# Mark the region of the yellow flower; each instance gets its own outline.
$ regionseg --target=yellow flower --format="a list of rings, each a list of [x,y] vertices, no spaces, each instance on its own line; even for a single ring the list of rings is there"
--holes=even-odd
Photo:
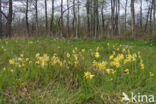
[[[85,49],[80,50],[83,52],[85,52]]]
[[[110,60],[113,59],[114,55],[112,55],[110,56],[109,57]]]
[[[35,57],[38,58],[40,55],[38,52]]]
[[[107,47],[108,46],[111,44],[107,43]]]
[[[13,72],[13,69],[11,69],[10,72]]]
[[[125,69],[124,72],[127,74],[129,74],[129,69]]]
[[[110,74],[111,70],[112,69],[107,69],[105,70],[107,74]]]
[[[150,77],[154,77],[156,75],[154,73],[150,72],[149,71]]]
[[[145,64],[141,63],[140,64],[141,69],[144,69],[144,65]]]
[[[21,59],[20,57],[16,60],[21,61],[22,61],[22,57]]]
[[[29,58],[26,58],[26,61],[29,61]]]
[[[94,79],[92,78],[96,75],[92,75],[91,72],[84,72],[84,77],[87,79]]]
[[[99,52],[96,52],[95,55],[96,58],[98,59],[100,57]]]
[[[24,57],[24,55],[22,54],[20,54],[20,57]]]
[[[66,55],[67,58],[70,58],[70,54],[68,52]]]
[[[124,47],[122,50],[123,53],[127,51],[126,50]]]
[[[3,70],[4,71],[7,69],[4,67]]]
[[[9,62],[9,64],[13,65],[14,63],[15,65],[15,60],[14,59],[10,59]]]
[[[99,70],[104,70],[106,66],[107,62],[103,61],[101,62],[103,63],[98,63],[98,66]]]
[[[40,64],[40,62],[38,61],[36,61],[35,64]]]

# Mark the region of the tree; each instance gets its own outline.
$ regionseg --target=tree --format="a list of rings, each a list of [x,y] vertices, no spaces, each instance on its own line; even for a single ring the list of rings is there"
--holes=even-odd
[[[127,28],[127,8],[128,0],[126,0],[125,7],[125,32]]]
[[[61,0],[61,27],[60,25],[61,29],[61,38],[63,35],[63,23],[64,25],[63,21],[64,23],[63,18],[63,0]]]
[[[69,24],[69,16],[70,12],[69,7],[69,0],[67,0],[67,7],[68,11],[67,16],[67,27],[68,35],[70,35],[70,34],[69,27],[70,29]]]
[[[155,13],[156,9],[156,1],[154,0],[152,0],[153,4],[152,2],[153,6],[153,31],[155,31],[155,26],[156,28],[155,24],[155,20],[156,16],[155,18],[156,11]]]
[[[12,31],[12,19],[13,9],[12,0],[9,0],[9,12],[7,18],[7,24],[6,22],[7,31],[6,35],[7,37],[11,37]]]
[[[27,32],[28,36],[30,36],[29,25],[28,19],[29,21],[28,14],[28,10],[29,4],[29,0],[26,0],[26,9],[25,13],[26,23]]]
[[[1,0],[0,1],[0,39],[2,36],[2,19],[1,6]]]
[[[142,28],[142,0],[140,0],[140,28]]]
[[[50,29],[52,33],[53,30],[54,18],[54,0],[52,0],[52,12],[51,16]]]
[[[36,30],[38,34],[38,0],[35,0],[35,18],[36,22],[35,20],[36,24]]]
[[[86,6],[87,16],[87,28],[89,36],[90,36],[91,32],[90,34],[90,15],[89,17],[90,13],[90,0],[87,0]]]
[[[134,33],[135,25],[135,13],[134,4],[134,0],[131,0],[131,7],[130,5],[131,9],[131,18],[132,16],[131,20],[132,18],[131,23],[132,35],[132,37],[134,37]]]
[[[48,31],[48,22],[47,9],[47,0],[45,0],[45,20],[46,32]]]

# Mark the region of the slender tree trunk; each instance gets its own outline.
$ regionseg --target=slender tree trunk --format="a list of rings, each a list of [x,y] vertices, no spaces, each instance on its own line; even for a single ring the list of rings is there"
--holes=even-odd
[[[50,24],[50,30],[53,34],[53,32],[54,28],[53,30],[54,18],[54,0],[52,0],[52,11]]]
[[[87,24],[88,36],[92,35],[90,33],[90,15],[89,17],[90,13],[90,0],[87,0],[86,8],[87,12]]]
[[[46,28],[46,32],[48,32],[48,22],[47,9],[47,0],[45,0],[45,22]]]
[[[104,6],[105,2],[104,4],[105,0],[103,0],[102,3],[101,13],[102,19],[102,30],[104,35],[105,29],[105,24],[104,11]]]
[[[149,19],[150,11],[151,7],[148,8],[148,9],[146,21],[145,27],[144,31],[147,32],[147,30]]]
[[[77,27],[75,26],[77,26],[76,22],[77,22],[75,10],[75,0],[73,0],[73,37],[75,34],[76,39],[77,37]]]
[[[29,37],[30,35],[29,28],[28,15],[28,10],[29,4],[28,6],[29,2],[28,4],[29,0],[26,0],[26,12],[25,13],[26,23],[27,33]]]
[[[155,15],[156,5],[156,1],[154,0],[153,1],[153,31],[155,31]]]
[[[63,21],[64,23],[63,18],[63,0],[61,0],[61,37],[63,37],[63,27],[64,29],[63,24],[64,26]]]
[[[9,13],[7,19],[7,25],[6,23],[7,28],[7,32],[6,36],[9,37],[11,37],[12,31],[12,17],[13,9],[12,4],[12,0],[9,0]]]
[[[111,26],[113,34],[114,36],[114,32],[115,26],[114,19],[115,7],[115,0],[111,0]]]
[[[125,32],[127,28],[127,8],[128,0],[126,0],[125,7]]]
[[[134,33],[135,25],[135,15],[134,4],[134,0],[131,0],[131,18],[132,16],[131,25],[132,33],[132,37],[134,37]]]
[[[77,29],[77,34],[79,37],[80,33],[80,23],[81,25],[80,16],[80,0],[78,0],[78,15],[77,26],[78,24]]]
[[[142,28],[142,0],[140,0],[140,28]]]
[[[69,20],[70,16],[69,18],[70,11],[69,8],[69,0],[67,0],[67,6],[68,10],[67,19],[67,24],[68,36],[70,36],[70,31]]]
[[[118,0],[118,33],[120,36],[120,30],[121,32],[120,27],[120,0]]]
[[[96,34],[98,37],[99,33],[99,17],[98,4],[98,0],[96,0]]]
[[[36,31],[38,34],[38,0],[35,0],[35,18],[36,22],[35,20],[36,24]]]
[[[2,36],[2,18],[1,7],[2,7],[1,4],[1,0],[0,1],[0,39]]]
[[[152,32],[152,16],[153,4],[151,4],[150,15],[150,30],[149,30],[151,34]]]

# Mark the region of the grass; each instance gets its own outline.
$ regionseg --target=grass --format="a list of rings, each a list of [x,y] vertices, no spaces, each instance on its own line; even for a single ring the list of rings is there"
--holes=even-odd
[[[124,104],[124,102],[121,102],[122,96],[122,91],[129,95],[131,92],[149,95],[156,95],[156,85],[155,81],[156,69],[156,41],[130,40],[102,40],[94,39],[96,40],[86,39],[58,39],[38,38],[40,39],[8,40],[0,40],[0,97],[0,102],[4,104],[69,104]],[[115,61],[109,57],[115,52],[114,58],[119,55],[121,65],[117,66],[117,60],[114,65],[110,65],[110,63]],[[130,61],[125,64],[124,65],[124,61],[129,54],[133,56],[136,54],[137,56],[134,61]],[[86,71],[90,74],[85,75]],[[144,68],[140,65],[143,64]],[[121,58],[123,54],[124,58]],[[125,52],[122,50],[125,49]]]

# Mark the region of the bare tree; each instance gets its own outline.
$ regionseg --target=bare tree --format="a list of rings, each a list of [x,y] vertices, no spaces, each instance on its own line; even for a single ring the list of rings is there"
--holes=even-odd
[[[64,25],[63,21],[64,23],[63,18],[63,0],[61,0],[61,27],[60,25],[61,29],[61,38],[63,35],[63,23]]]
[[[29,4],[29,0],[26,0],[26,9],[25,13],[26,23],[27,32],[28,36],[30,36],[29,25],[28,19],[29,21],[28,14],[28,10]]]
[[[89,37],[90,35],[90,15],[89,17],[90,13],[90,0],[87,0],[86,6],[87,16],[87,26]]]
[[[13,11],[13,7],[12,3],[13,5],[12,0],[9,0],[9,12],[7,18],[7,25],[6,23],[7,31],[6,36],[9,37],[11,37],[12,31],[12,17]]]
[[[67,0],[67,7],[68,11],[67,18],[67,27],[68,35],[70,35],[70,34],[69,27],[70,29],[69,24],[69,16],[70,12],[69,5],[69,0]]]
[[[132,16],[131,20],[132,18],[131,23],[132,35],[132,37],[134,37],[134,33],[135,25],[135,13],[134,4],[134,0],[131,0],[131,18]]]
[[[36,22],[35,20],[36,24],[36,30],[38,33],[38,0],[35,0],[35,18]]]
[[[155,20],[156,16],[155,18],[156,11],[155,13],[156,9],[156,1],[154,0],[152,0],[153,4],[152,2],[153,6],[153,31],[155,31]]]
[[[140,0],[140,26],[142,29],[142,0]]]
[[[52,11],[50,24],[50,29],[52,33],[53,30],[54,18],[54,0],[52,0]]]
[[[48,32],[48,22],[47,9],[47,0],[45,0],[45,22],[46,28],[46,32]]]
[[[127,28],[127,8],[128,0],[126,0],[125,7],[125,32]]]
[[[2,19],[1,6],[1,0],[0,1],[0,39],[2,36]]]

